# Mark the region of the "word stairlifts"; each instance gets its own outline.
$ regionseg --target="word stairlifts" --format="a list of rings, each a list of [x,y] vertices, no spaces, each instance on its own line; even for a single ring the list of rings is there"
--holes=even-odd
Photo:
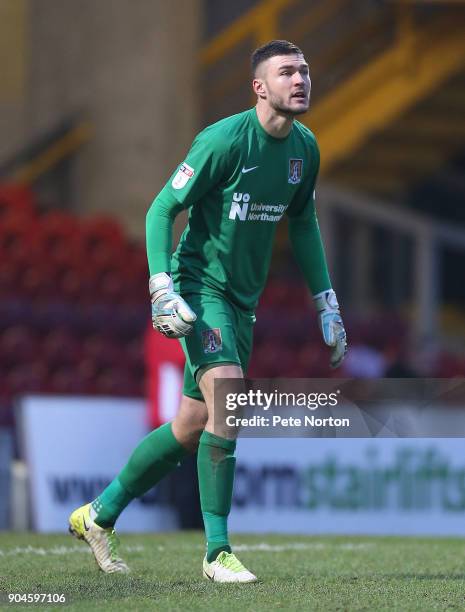
[[[280,462],[276,460],[247,462],[239,461],[236,467],[234,505],[239,507],[256,506],[272,506],[317,509],[325,508],[350,511],[375,510],[429,511],[434,510],[461,514],[465,509],[465,464],[453,464],[449,457],[433,446],[421,449],[411,445],[404,445],[389,456],[383,456],[375,446],[369,446],[361,456],[350,458],[328,455],[307,465],[297,466],[292,461]]]

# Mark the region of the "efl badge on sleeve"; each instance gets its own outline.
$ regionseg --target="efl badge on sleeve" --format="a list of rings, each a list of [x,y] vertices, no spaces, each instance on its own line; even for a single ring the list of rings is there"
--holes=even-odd
[[[202,340],[204,353],[209,354],[218,352],[222,350],[222,339],[221,332],[220,328],[213,328],[213,329],[202,330]]]
[[[180,166],[177,173],[172,181],[172,187],[175,189],[180,189],[184,187],[187,183],[190,178],[194,175],[194,169],[184,162]]]
[[[303,159],[290,158],[289,161],[289,171],[288,182],[292,184],[296,184],[301,182],[302,175]]]

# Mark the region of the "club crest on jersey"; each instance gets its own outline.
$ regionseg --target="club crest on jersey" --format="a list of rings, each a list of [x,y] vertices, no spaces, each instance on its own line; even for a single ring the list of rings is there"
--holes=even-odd
[[[296,184],[301,182],[302,175],[303,159],[290,158],[289,161],[289,169],[288,182],[292,184]]]
[[[212,353],[216,353],[222,350],[222,339],[221,332],[220,328],[213,328],[213,329],[202,330],[202,341],[204,353],[208,354]]]
[[[175,189],[180,189],[184,187],[187,183],[190,178],[194,175],[194,169],[184,162],[179,168],[177,173],[172,182],[172,187]]]

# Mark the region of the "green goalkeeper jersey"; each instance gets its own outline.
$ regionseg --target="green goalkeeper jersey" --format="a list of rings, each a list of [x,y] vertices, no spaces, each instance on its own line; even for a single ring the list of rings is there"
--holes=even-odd
[[[184,162],[179,166],[154,202],[147,217],[147,246],[150,274],[171,271],[176,289],[180,294],[216,292],[224,295],[241,308],[253,310],[264,287],[269,268],[276,225],[285,214],[289,216],[291,240],[298,259],[313,293],[329,288],[330,284],[315,212],[314,193],[319,164],[319,151],[312,131],[296,120],[287,138],[274,138],[262,128],[254,108],[222,120],[204,129],[196,138]],[[188,222],[170,262],[172,220],[182,208],[189,208]]]

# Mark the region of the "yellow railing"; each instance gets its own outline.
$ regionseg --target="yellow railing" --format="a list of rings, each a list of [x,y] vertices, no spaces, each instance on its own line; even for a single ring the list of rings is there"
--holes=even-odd
[[[451,75],[465,68],[465,38],[463,34],[464,21],[457,22],[445,17],[424,28],[412,29],[411,36],[400,39],[389,49],[377,57],[322,100],[309,115],[308,122],[318,134],[322,154],[322,171],[326,170],[333,164],[342,159],[374,133],[393,121],[414,104],[430,93]]]
[[[223,61],[243,43],[249,39],[251,45],[258,46],[275,38],[283,37],[280,22],[283,12],[298,4],[298,0],[263,0],[241,17],[204,47],[200,53],[200,68],[205,73],[216,63]],[[297,40],[305,34],[316,30],[326,22],[335,16],[342,7],[349,0],[326,0],[319,4],[308,7],[304,10],[299,12],[298,18],[288,34],[293,40]],[[242,64],[232,62],[228,62],[227,67],[219,79],[215,78],[213,82],[206,78],[202,86],[209,104],[214,106],[217,101],[233,92],[244,83],[244,69]]]
[[[32,183],[45,173],[50,170],[62,160],[76,152],[80,147],[91,139],[93,132],[93,126],[89,121],[83,120],[78,124],[46,148],[33,159],[23,165],[11,175],[10,180],[18,184],[22,184],[27,185]]]
[[[258,46],[279,36],[279,21],[283,11],[291,8],[298,0],[261,0],[231,25],[204,46],[200,53],[200,62],[202,66],[207,66],[219,60],[229,51],[250,35]],[[317,29],[324,20],[328,19],[346,0],[329,0],[313,7],[299,15],[299,26],[294,32],[294,36],[298,36],[303,32]],[[392,0],[391,4],[398,11],[400,19],[400,27],[403,28],[407,22],[411,25],[411,14],[408,9],[411,5],[434,4],[445,6],[450,5],[465,5],[465,0]],[[364,40],[359,38],[358,43]]]
[[[248,11],[233,24],[204,47],[200,54],[200,61],[203,66],[211,64],[217,61],[242,41],[249,36],[253,37],[257,46],[276,37],[278,19],[283,9],[288,7],[293,4],[296,0],[262,0],[253,8]]]
[[[429,93],[448,77],[465,66],[465,15],[463,11],[451,14],[446,10],[429,21],[415,23],[415,8],[428,3],[421,0],[400,0],[382,8],[376,13],[368,13],[357,22],[356,27],[342,33],[324,53],[310,60],[311,72],[317,85],[335,71],[345,59],[369,41],[376,44],[391,26],[392,30],[383,48],[376,48],[373,55],[351,73],[335,82],[328,92],[313,105],[311,111],[304,120],[316,133],[322,149],[322,172],[326,171],[376,131],[392,121],[410,106]],[[297,40],[316,32],[350,4],[349,0],[327,0],[311,5],[294,0],[263,0],[205,46],[200,55],[200,65],[204,75],[202,87],[206,104],[218,109],[220,101],[244,87],[247,81],[243,66],[226,60],[245,42],[258,45],[273,38],[288,37]],[[284,33],[280,24],[285,11],[289,15],[294,6],[297,17]],[[208,78],[216,63],[227,68],[219,72],[217,78]],[[448,1],[431,0],[436,4],[447,8]]]

